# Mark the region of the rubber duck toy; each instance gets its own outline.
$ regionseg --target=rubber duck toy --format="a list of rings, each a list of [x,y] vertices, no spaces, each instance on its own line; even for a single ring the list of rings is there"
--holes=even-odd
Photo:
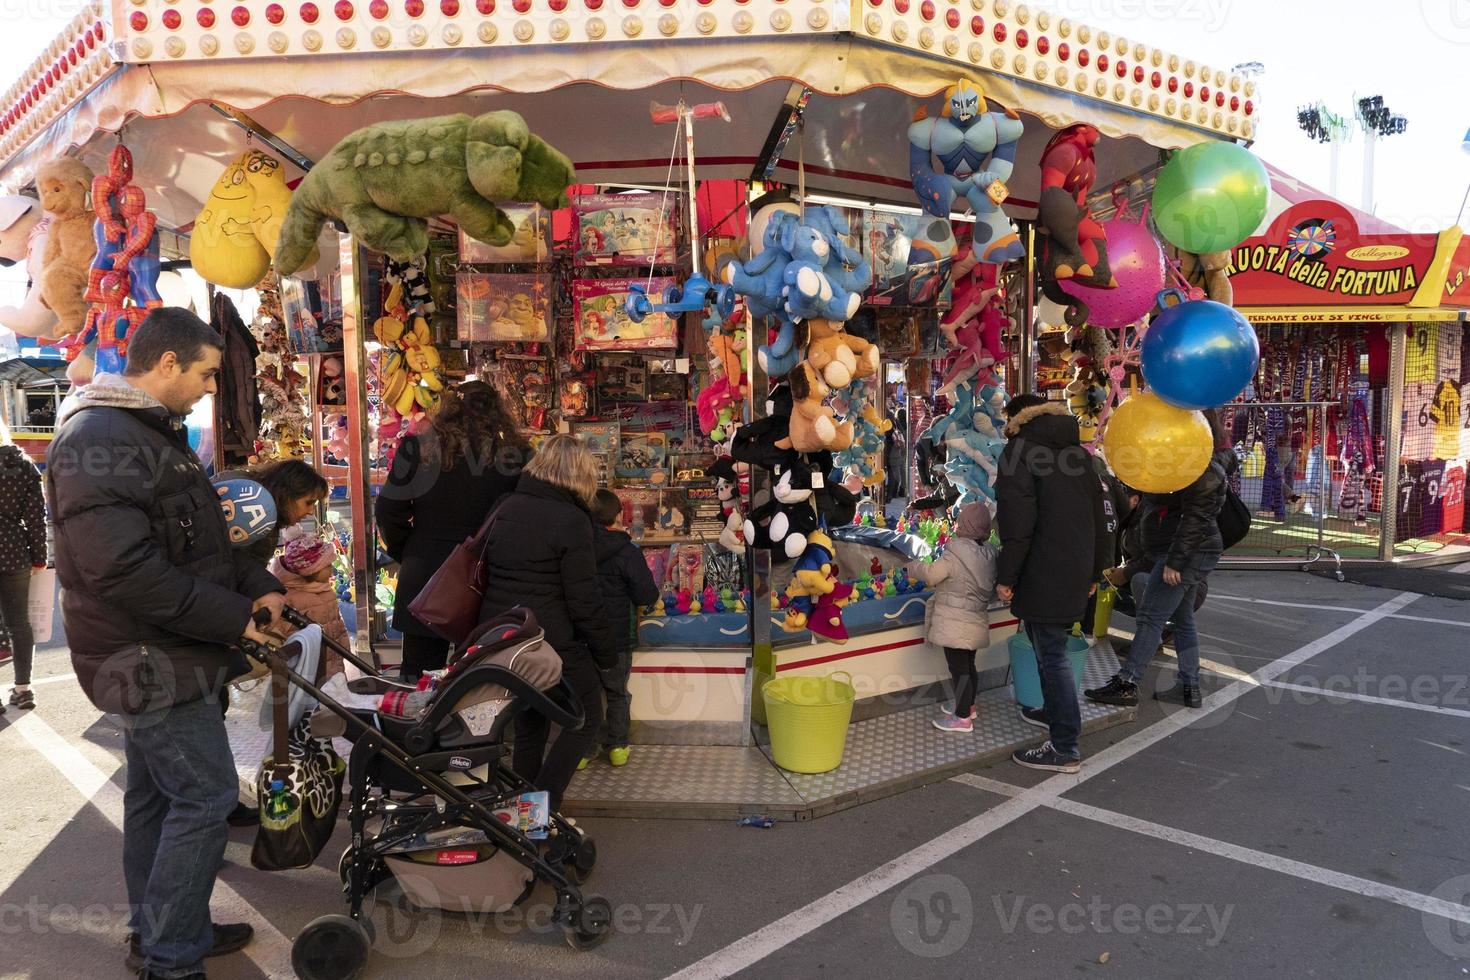
[[[689,614],[699,614],[702,610],[701,602],[697,599],[691,599],[690,601]]]
[[[666,615],[664,602],[661,596],[655,603],[652,609],[652,616],[661,618]]]
[[[677,596],[676,603],[676,607],[680,615],[685,615],[690,614],[693,600],[688,589],[680,589]]]
[[[737,596],[734,601],[734,611],[738,613],[743,613],[747,611],[747,607],[744,598]]]
[[[882,575],[884,570],[881,562],[878,557],[874,556],[872,559],[869,570],[871,575],[875,577]]]
[[[701,602],[701,608],[707,612],[712,612],[716,610],[718,598],[713,586],[707,586],[703,591]]]
[[[882,593],[884,597],[892,597],[897,595],[897,590],[891,577],[884,585]]]

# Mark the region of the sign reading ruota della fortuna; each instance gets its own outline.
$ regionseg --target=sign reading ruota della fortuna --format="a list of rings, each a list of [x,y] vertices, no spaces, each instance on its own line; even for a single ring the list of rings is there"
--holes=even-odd
[[[1457,227],[1435,235],[1409,233],[1361,235],[1352,213],[1336,201],[1320,200],[1293,204],[1274,219],[1265,233],[1248,239],[1231,251],[1230,273],[1235,305],[1245,307],[1388,305],[1411,307],[1470,306],[1470,285],[1465,285],[1470,264],[1470,241],[1464,241]]]

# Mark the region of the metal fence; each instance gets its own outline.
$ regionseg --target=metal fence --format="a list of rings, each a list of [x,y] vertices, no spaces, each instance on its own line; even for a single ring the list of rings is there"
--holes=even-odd
[[[1254,515],[1248,535],[1227,553],[1222,564],[1236,567],[1309,566],[1325,559],[1334,562],[1340,579],[1342,552],[1350,548],[1371,552],[1379,546],[1378,522],[1369,522],[1371,498],[1365,471],[1352,471],[1328,436],[1333,412],[1341,409],[1337,402],[1270,402],[1228,406],[1222,411],[1241,465],[1230,484]]]

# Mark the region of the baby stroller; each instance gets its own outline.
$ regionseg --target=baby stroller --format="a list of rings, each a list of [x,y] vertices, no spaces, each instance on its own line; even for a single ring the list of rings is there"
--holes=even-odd
[[[243,639],[239,646],[250,658],[267,665],[321,705],[315,724],[324,712],[338,721],[353,744],[348,761],[350,844],[338,863],[349,912],[321,916],[307,925],[293,942],[292,965],[302,980],[350,980],[362,971],[374,940],[372,922],[363,913],[364,898],[377,886],[396,876],[408,898],[418,904],[465,911],[500,912],[528,898],[539,880],[557,892],[552,914],[573,949],[586,950],[603,942],[611,931],[611,905],[604,897],[583,896],[580,888],[596,865],[596,842],[559,814],[548,813],[536,840],[516,821],[500,816],[535,788],[508,767],[503,736],[507,726],[522,709],[538,712],[565,729],[577,729],[585,722],[578,701],[532,613],[519,607],[480,625],[456,652],[439,687],[430,693],[385,677],[340,644],[323,641],[365,674],[348,685],[355,694],[385,694],[408,701],[409,717],[346,706],[290,667],[282,651]],[[414,845],[441,846],[448,841],[470,842],[469,863],[457,866],[424,865],[412,861]],[[302,629],[311,621],[288,607],[283,618]]]

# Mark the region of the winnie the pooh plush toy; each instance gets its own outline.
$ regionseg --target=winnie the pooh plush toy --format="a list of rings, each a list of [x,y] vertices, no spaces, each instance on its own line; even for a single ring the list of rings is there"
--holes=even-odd
[[[43,300],[59,320],[55,331],[58,336],[76,333],[83,327],[89,305],[85,297],[90,267],[96,252],[93,228],[95,217],[88,205],[88,195],[94,176],[91,170],[75,158],[61,157],[43,164],[37,171],[37,187],[43,209],[50,215],[49,231],[39,279]]]
[[[509,244],[516,230],[497,202],[535,202],[552,209],[568,206],[567,187],[575,178],[573,166],[566,156],[530,132],[521,115],[502,109],[475,117],[463,114],[379,123],[353,132],[338,143],[301,181],[290,202],[274,259],[280,275],[293,275],[304,265],[326,221],[339,219],[367,248],[404,262],[427,251],[427,218],[449,215],[469,237],[498,247]]]

